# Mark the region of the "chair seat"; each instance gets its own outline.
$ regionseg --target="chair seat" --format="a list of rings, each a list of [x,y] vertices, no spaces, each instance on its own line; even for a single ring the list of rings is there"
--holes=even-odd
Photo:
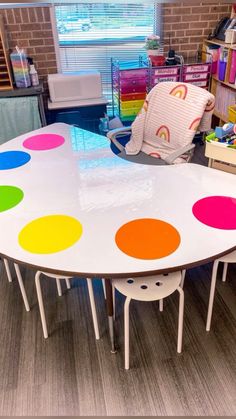
[[[141,151],[138,154],[134,155],[129,155],[124,151],[117,153],[117,156],[127,161],[128,161],[140,164],[153,165],[167,165],[167,164],[164,160],[154,157],[151,156]]]
[[[48,277],[55,279],[61,279],[63,280],[70,279],[73,277],[67,276],[59,275],[47,272],[44,272],[42,271],[40,272]]]
[[[153,276],[142,277],[132,278],[127,278],[117,279],[113,280],[113,284],[117,290],[127,297],[135,300],[142,301],[154,301],[158,300],[163,299],[170,295],[177,289],[181,282],[181,271],[171,273]]]

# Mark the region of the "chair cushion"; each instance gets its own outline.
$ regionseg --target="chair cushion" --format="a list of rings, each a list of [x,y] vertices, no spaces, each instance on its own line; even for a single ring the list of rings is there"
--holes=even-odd
[[[148,95],[143,107],[141,111],[132,124],[132,135],[130,140],[125,147],[127,154],[136,154],[140,151],[158,158],[165,159],[168,155],[182,147],[191,144],[197,129],[203,128],[204,130],[210,128],[211,118],[214,107],[214,96],[209,92],[194,85],[186,83],[164,82],[155,86]],[[174,162],[183,162],[185,159],[179,158]]]

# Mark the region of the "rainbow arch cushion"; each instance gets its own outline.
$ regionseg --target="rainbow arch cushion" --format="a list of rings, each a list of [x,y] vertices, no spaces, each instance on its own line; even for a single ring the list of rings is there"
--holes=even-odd
[[[144,106],[132,125],[132,135],[130,140],[126,145],[125,149],[127,154],[136,154],[142,151],[147,154],[157,156],[164,160],[173,152],[187,145],[191,144],[197,130],[205,131],[210,128],[215,99],[211,93],[194,85],[186,83],[170,82],[164,82],[156,85],[149,93]],[[175,163],[185,162],[187,160],[181,157],[176,159]]]

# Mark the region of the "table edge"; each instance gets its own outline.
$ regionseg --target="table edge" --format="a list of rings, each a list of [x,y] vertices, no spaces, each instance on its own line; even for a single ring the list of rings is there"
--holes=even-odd
[[[41,266],[28,263],[11,257],[4,254],[0,253],[0,258],[10,260],[15,263],[43,272],[54,273],[58,275],[74,277],[78,276],[84,278],[110,278],[114,279],[119,278],[142,277],[158,275],[166,273],[184,270],[194,268],[211,262],[236,250],[236,244],[235,246],[223,252],[217,254],[211,257],[186,264],[172,267],[168,268],[146,271],[140,271],[125,273],[127,272],[119,273],[93,273],[85,272],[65,271],[56,269],[46,268]]]

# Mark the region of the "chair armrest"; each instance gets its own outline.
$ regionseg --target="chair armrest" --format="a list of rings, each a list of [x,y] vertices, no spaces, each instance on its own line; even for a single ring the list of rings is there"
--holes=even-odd
[[[117,128],[110,131],[108,131],[107,136],[114,145],[121,151],[125,150],[125,147],[118,142],[116,138],[120,135],[126,135],[130,134],[131,130],[131,127],[120,127],[122,128]]]
[[[168,156],[164,159],[167,164],[171,164],[173,163],[175,159],[188,152],[195,148],[195,144],[191,143],[193,144],[189,144],[175,151]]]

